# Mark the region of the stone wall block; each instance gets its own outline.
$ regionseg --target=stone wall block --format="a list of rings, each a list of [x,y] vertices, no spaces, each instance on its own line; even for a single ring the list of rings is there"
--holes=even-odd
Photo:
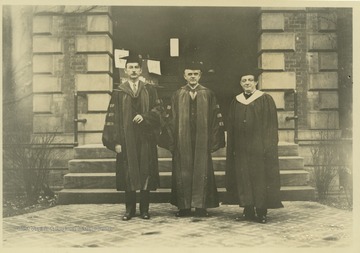
[[[112,90],[112,79],[110,75],[108,74],[77,74],[75,78],[75,80],[76,86],[78,91],[104,91],[108,92]]]
[[[267,94],[271,95],[275,102],[277,109],[285,109],[285,105],[284,92],[266,92]]]
[[[310,129],[335,129],[339,128],[339,121],[338,112],[336,111],[311,111],[308,113],[309,119],[309,125]]]
[[[262,13],[260,19],[260,29],[265,30],[277,30],[284,31],[284,14],[282,13]]]
[[[284,53],[262,53],[259,57],[259,68],[265,70],[285,70],[285,57]]]
[[[294,120],[286,121],[286,117],[292,117],[294,116],[294,112],[292,111],[278,111],[278,125],[279,129],[290,129],[294,128]]]
[[[63,51],[63,42],[62,38],[58,37],[44,36],[34,36],[33,39],[33,53],[62,53]]]
[[[111,38],[107,35],[80,35],[76,36],[76,51],[79,52],[83,53],[88,52],[106,52],[112,55],[113,50],[113,46]]]
[[[332,50],[336,50],[337,48],[337,37],[335,33],[324,33],[320,34],[309,34],[308,39],[308,47],[310,51]]]
[[[109,105],[110,99],[110,95],[108,94],[87,94],[88,108],[87,108],[89,112],[103,111],[107,111],[107,109]]]
[[[264,50],[290,50],[295,51],[295,34],[293,33],[264,33],[260,35],[260,40],[259,47],[260,45],[259,51]]]
[[[97,71],[102,72],[112,72],[112,58],[107,54],[100,55],[96,54],[98,55],[87,55],[87,71],[89,72],[93,72]]]
[[[319,31],[332,31],[336,30],[337,26],[337,18],[335,13],[322,13],[318,15],[319,23]]]
[[[330,89],[337,89],[338,87],[338,73],[336,72],[322,72],[318,73],[315,73],[309,74],[309,90],[313,90]]]
[[[87,16],[87,31],[90,32],[107,32],[111,34],[112,34],[112,22],[109,16],[107,15],[91,15]]]
[[[51,113],[52,97],[52,95],[43,95],[35,94],[33,97],[33,112],[36,113]]]
[[[34,93],[51,92],[61,92],[61,80],[60,78],[48,75],[34,75],[33,78],[33,91]]]
[[[337,70],[338,68],[338,61],[337,52],[323,52],[319,53],[319,64],[320,70]]]
[[[51,133],[58,132],[64,132],[63,119],[61,116],[38,115],[33,116],[33,132],[36,133],[53,132]]]
[[[53,20],[53,16],[34,16],[33,21],[33,33],[47,33],[51,34],[52,32]]]
[[[33,73],[44,73],[53,74],[54,72],[54,59],[53,55],[34,55],[33,58]]]
[[[320,91],[319,94],[319,105],[320,109],[338,109],[339,107],[339,103],[338,92],[336,91]]]
[[[295,72],[264,72],[260,75],[259,79],[259,83],[260,89],[265,89],[263,90],[272,89],[276,90],[287,89],[295,89],[296,85],[296,76]]]
[[[104,127],[106,113],[100,113],[92,114],[89,113],[85,114],[79,114],[79,118],[83,119],[87,119],[87,122],[85,123],[80,123],[78,124],[79,128],[79,131],[102,131]]]

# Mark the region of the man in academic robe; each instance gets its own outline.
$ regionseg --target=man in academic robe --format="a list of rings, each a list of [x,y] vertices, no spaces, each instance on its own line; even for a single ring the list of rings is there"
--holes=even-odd
[[[116,186],[118,191],[125,191],[125,197],[126,211],[122,219],[125,221],[129,220],[136,214],[136,191],[140,190],[140,214],[142,219],[149,219],[149,191],[158,188],[159,182],[157,147],[156,142],[161,130],[160,125],[160,100],[158,99],[156,89],[150,85],[142,82],[139,78],[142,72],[141,67],[141,59],[135,56],[130,56],[127,60],[125,67],[125,72],[129,80],[120,84],[118,88],[114,89],[111,98],[106,117],[106,121],[103,133],[102,141],[107,148],[116,152]]]
[[[280,200],[280,182],[278,152],[278,129],[277,112],[274,100],[271,96],[255,88],[258,84],[256,71],[247,71],[241,78],[240,84],[244,92],[236,96],[231,103],[229,110],[229,115],[227,127],[227,150],[226,173],[226,184],[227,190],[231,199],[235,200],[244,210],[241,216],[236,218],[236,220],[256,220],[261,223],[267,223],[267,208],[281,208],[283,206]],[[256,210],[257,218],[255,215]]]
[[[187,84],[176,91],[172,98],[171,106],[168,106],[167,111],[169,117],[167,145],[162,146],[171,150],[173,156],[172,179],[172,192],[171,203],[179,208],[176,217],[182,217],[192,215],[191,208],[195,208],[195,216],[204,217],[210,216],[205,208],[219,207],[219,204],[212,161],[211,153],[225,146],[224,127],[220,110],[213,92],[199,83],[201,76],[201,64],[196,62],[188,62],[183,74]]]

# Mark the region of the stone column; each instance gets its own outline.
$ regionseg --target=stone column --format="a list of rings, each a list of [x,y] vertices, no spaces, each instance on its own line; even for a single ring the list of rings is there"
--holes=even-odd
[[[308,126],[310,130],[333,129],[339,129],[338,110],[339,105],[338,90],[338,62],[336,25],[337,19],[335,11],[328,10],[310,9],[307,14],[308,34],[307,46],[308,48],[307,58],[308,62],[308,101],[309,105]]]
[[[109,93],[112,91],[113,83],[112,75],[113,71],[113,61],[112,24],[109,8],[103,8],[104,13],[98,13],[94,14],[90,13],[86,16],[86,34],[75,36],[76,53],[85,56],[86,68],[84,73],[77,73],[75,77],[75,86],[78,92],[86,96],[79,99],[83,100],[84,110],[80,111],[79,118],[85,118],[88,122],[79,124],[79,131],[83,133],[79,135],[79,144],[101,143],[101,134],[104,126],[106,113],[110,98]]]
[[[258,51],[259,51],[258,65],[263,71],[259,79],[259,88],[270,94],[274,98],[278,111],[280,141],[294,142],[294,122],[285,120],[286,116],[294,116],[293,105],[293,97],[291,90],[297,89],[297,73],[295,68],[289,68],[287,62],[288,54],[295,54],[297,48],[296,35],[294,31],[287,29],[286,24],[288,13],[293,13],[293,11],[303,11],[302,9],[276,8],[261,8],[259,26],[260,34]]]

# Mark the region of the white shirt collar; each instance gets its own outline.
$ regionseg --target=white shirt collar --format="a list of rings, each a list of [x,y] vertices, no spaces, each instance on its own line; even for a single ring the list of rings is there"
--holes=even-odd
[[[199,85],[199,83],[197,83],[193,88],[190,84],[186,84],[190,87],[191,90],[195,90]]]

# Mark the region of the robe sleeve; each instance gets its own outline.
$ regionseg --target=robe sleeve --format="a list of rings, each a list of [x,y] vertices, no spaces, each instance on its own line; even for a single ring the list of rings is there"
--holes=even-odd
[[[226,188],[229,193],[234,192],[236,188],[236,183],[235,178],[236,180],[234,169],[235,156],[234,153],[234,123],[235,119],[234,114],[235,101],[233,100],[230,105],[228,113],[227,124],[226,130],[227,130],[226,154],[226,165],[225,174]]]
[[[212,111],[211,116],[212,114],[212,123],[210,135],[210,149],[211,153],[216,151],[221,148],[225,147],[225,142],[224,125],[223,118],[221,113],[219,104],[217,103],[216,98],[214,94],[212,94],[211,105],[210,110]]]
[[[269,94],[265,94],[263,115],[264,119],[263,130],[264,160],[265,168],[267,176],[267,180],[268,194],[275,193],[280,189],[279,163],[278,156],[278,124],[277,111],[275,103],[273,99]],[[277,198],[279,196],[268,196],[270,199]]]
[[[111,96],[105,120],[105,123],[102,136],[102,142],[104,146],[113,151],[115,151],[115,145],[120,144],[119,125],[118,127],[119,122],[118,118],[120,113],[118,92],[114,91]]]
[[[171,103],[171,104],[166,106],[162,119],[163,119],[162,124],[160,137],[158,143],[159,146],[173,152],[175,147],[175,141],[174,134],[176,115],[175,105],[176,97],[176,93],[172,96]]]
[[[150,107],[148,112],[145,112],[141,114],[144,120],[145,121],[141,124],[144,126],[144,130],[148,132],[149,133],[158,135],[160,132],[160,128],[162,116],[163,111],[162,102],[158,97],[156,89],[152,87],[147,87],[149,94],[149,103]]]

